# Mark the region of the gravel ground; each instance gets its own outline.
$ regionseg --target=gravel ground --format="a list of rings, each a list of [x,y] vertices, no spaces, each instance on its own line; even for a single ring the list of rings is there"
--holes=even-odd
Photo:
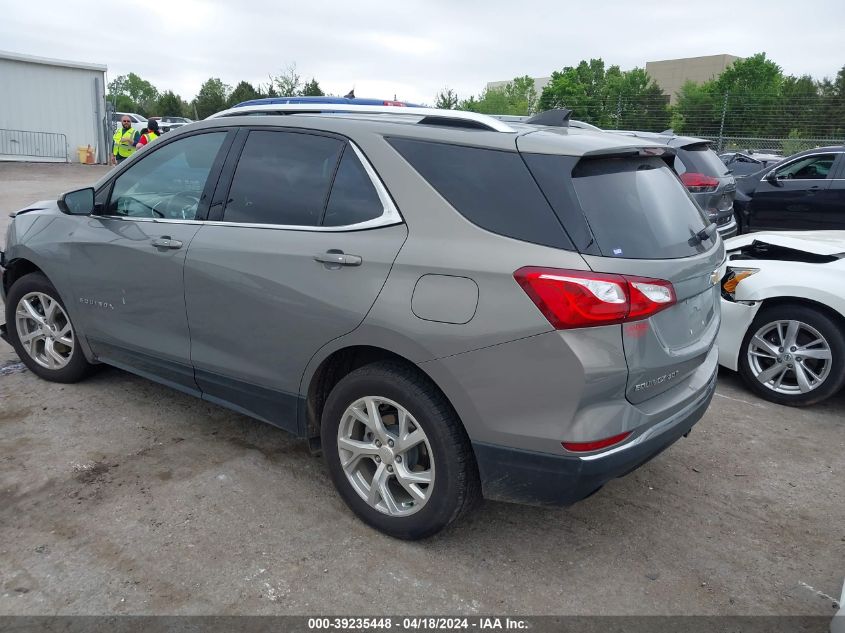
[[[46,383],[22,368],[11,349],[0,342],[0,614],[307,614],[500,613],[523,614],[786,614],[833,615],[845,571],[845,393],[808,411],[781,407],[754,398],[731,372],[723,372],[713,405],[692,434],[637,471],[569,509],[547,509],[486,502],[477,513],[438,536],[421,543],[400,542],[378,534],[355,519],[335,494],[323,463],[285,432],[109,367],[77,386]],[[104,167],[0,164],[0,232],[8,210],[96,180]]]

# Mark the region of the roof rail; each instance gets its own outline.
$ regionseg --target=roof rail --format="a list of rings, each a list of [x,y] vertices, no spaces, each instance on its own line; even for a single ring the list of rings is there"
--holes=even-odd
[[[257,113],[285,115],[314,113],[363,114],[383,114],[418,117],[421,124],[428,124],[467,127],[513,134],[517,131],[504,122],[483,114],[472,112],[442,109],[413,107],[381,106],[337,104],[269,104],[237,107],[227,109],[206,118],[210,119],[253,114]]]

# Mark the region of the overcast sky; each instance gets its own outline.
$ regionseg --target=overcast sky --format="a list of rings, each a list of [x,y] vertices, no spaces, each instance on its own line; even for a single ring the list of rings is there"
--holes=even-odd
[[[261,84],[293,61],[305,81],[315,76],[326,93],[344,94],[354,86],[357,97],[397,98],[430,104],[441,87],[450,86],[462,97],[480,93],[487,82],[522,75],[541,76],[595,56],[626,69],[645,65],[646,61],[725,53],[743,56],[764,51],[788,73],[833,77],[845,62],[845,0],[788,1],[700,0],[695,2],[654,0],[605,0],[570,3],[559,1],[442,0],[382,2],[370,0],[329,0],[292,3],[268,0],[161,0],[96,2],[92,0],[0,0],[0,50],[108,65],[108,79],[133,71],[163,90],[170,89],[190,100],[207,78],[214,76],[233,86],[242,79]]]

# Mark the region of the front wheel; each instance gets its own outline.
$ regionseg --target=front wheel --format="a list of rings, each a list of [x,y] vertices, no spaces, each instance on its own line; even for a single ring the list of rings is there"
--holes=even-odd
[[[15,281],[8,293],[6,307],[6,320],[9,339],[21,360],[32,372],[44,379],[56,382],[69,383],[77,382],[86,376],[92,367],[85,358],[78,341],[77,334],[56,289],[42,273],[30,273]]]
[[[411,368],[393,362],[381,362],[359,368],[342,379],[331,391],[322,415],[321,436],[324,455],[334,484],[342,498],[358,517],[371,526],[394,537],[412,540],[424,538],[438,532],[474,505],[480,497],[478,474],[469,440],[456,414],[443,395],[431,381]]]
[[[745,335],[740,353],[739,364],[740,373],[747,385],[760,396],[775,403],[792,406],[805,406],[819,402],[838,392],[845,384],[845,337],[842,326],[820,310],[801,304],[784,304],[761,310]]]

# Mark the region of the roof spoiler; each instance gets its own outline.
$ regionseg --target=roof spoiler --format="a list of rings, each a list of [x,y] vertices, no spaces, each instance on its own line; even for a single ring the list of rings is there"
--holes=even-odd
[[[540,125],[558,127],[569,127],[569,121],[572,111],[566,108],[560,108],[541,112],[523,121],[525,124]]]

